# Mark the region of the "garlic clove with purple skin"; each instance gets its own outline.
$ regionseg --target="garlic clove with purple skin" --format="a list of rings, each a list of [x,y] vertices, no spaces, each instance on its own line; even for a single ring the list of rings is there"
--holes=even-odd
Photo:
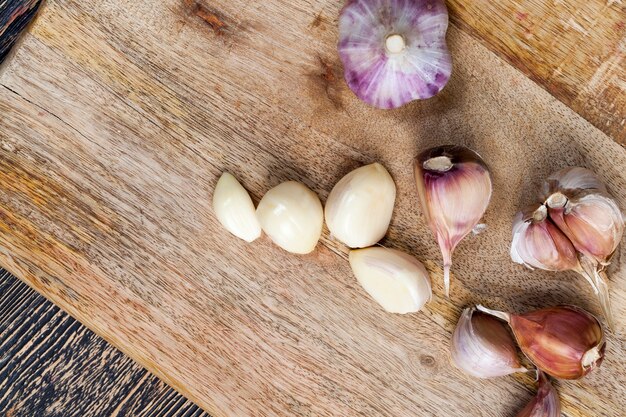
[[[518,315],[489,309],[478,304],[477,309],[485,313],[490,314],[507,322],[511,328],[520,349],[537,368],[556,378],[563,379],[580,379],[602,363],[606,346],[603,329],[597,319],[591,314],[579,307],[566,305],[541,309]]]
[[[418,194],[423,213],[440,246],[443,258],[445,294],[449,297],[451,259],[453,251],[461,240],[476,226],[487,209],[492,194],[492,182],[487,166],[477,153],[463,146],[447,145],[425,150],[416,157],[414,163],[414,171]]]
[[[344,67],[346,81],[351,90],[363,101],[378,108],[386,109],[397,108],[413,100],[430,98],[439,92],[447,83],[452,71],[452,60],[446,44],[445,37],[448,25],[448,15],[444,0],[348,0],[340,13],[338,51]]]
[[[543,372],[538,371],[538,391],[535,397],[518,413],[516,417],[561,417],[561,412],[560,401],[556,390]]]
[[[466,308],[462,313],[451,339],[451,358],[455,366],[469,375],[480,378],[489,378],[507,375],[518,372],[524,372],[528,371],[520,364],[514,340],[503,322],[489,315],[479,312],[474,308]]]
[[[607,263],[615,251],[621,240],[624,230],[624,220],[618,206],[612,198],[602,193],[591,193],[569,198],[564,194],[557,192],[551,195],[546,201],[549,208],[550,217],[554,222],[572,242],[578,251],[596,260],[599,264],[603,265]]]
[[[545,205],[541,204],[530,208],[524,212],[519,212],[514,220],[513,231],[513,237],[510,254],[513,261],[524,265],[532,269],[537,268],[550,271],[561,271],[574,270],[579,271],[580,267],[576,250],[570,241],[548,217],[548,211]]]
[[[603,313],[610,327],[613,328],[614,321],[609,297],[608,278],[605,273],[605,269],[621,240],[624,232],[624,219],[615,201],[606,194],[599,192],[579,192],[576,196],[569,198],[564,194],[557,191],[548,197],[546,204],[548,205],[550,218],[569,239],[580,254],[581,273],[592,285],[595,292],[598,296]]]

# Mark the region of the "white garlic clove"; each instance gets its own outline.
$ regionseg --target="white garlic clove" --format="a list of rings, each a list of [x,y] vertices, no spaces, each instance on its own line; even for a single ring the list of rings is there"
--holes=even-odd
[[[480,378],[489,378],[502,376],[518,372],[524,372],[528,371],[520,364],[514,340],[503,322],[489,315],[477,312],[475,308],[466,308],[462,313],[452,337],[451,344],[451,359],[456,366],[469,375]]]
[[[536,396],[528,403],[526,407],[519,412],[516,417],[561,417],[561,412],[560,401],[558,397],[558,394],[544,373],[538,370],[538,381],[539,387]]]
[[[476,226],[486,210],[490,200],[492,191],[492,184],[488,168],[477,153],[463,146],[446,145],[425,150],[416,157],[414,163],[415,180],[422,210],[431,229],[435,235],[442,253],[444,270],[444,284],[446,296],[449,296],[450,272],[453,251],[460,241]]]
[[[392,215],[395,201],[396,189],[393,179],[386,169],[380,163],[374,163],[356,169],[344,176],[334,187],[328,197],[325,208],[325,216],[327,225],[333,236],[351,248],[360,248],[373,245],[383,238],[387,231]]]
[[[547,216],[548,211],[545,205],[541,204],[524,212],[519,212],[514,220],[513,231],[513,238],[510,253],[513,261],[524,265],[532,269],[537,268],[550,271],[580,270],[577,252],[570,241]]]
[[[248,242],[252,242],[261,235],[261,228],[257,219],[253,203],[248,193],[241,185],[234,176],[225,171],[221,176],[216,185],[213,195],[213,208],[219,222],[232,234]]]
[[[412,256],[398,250],[381,247],[370,247],[370,248],[351,250],[349,256],[349,260],[352,270],[358,281],[368,294],[388,312],[402,314],[417,312],[429,301],[432,295],[429,275],[422,263]]]
[[[305,254],[313,251],[321,235],[323,224],[323,210],[322,205],[317,195],[303,184],[293,181],[289,181],[280,184],[267,192],[260,201],[256,213],[262,229],[271,239],[276,244],[287,251],[298,254]]]

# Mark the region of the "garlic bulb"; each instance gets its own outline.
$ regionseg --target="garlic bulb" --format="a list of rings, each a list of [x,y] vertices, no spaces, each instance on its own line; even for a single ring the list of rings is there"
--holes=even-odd
[[[480,378],[489,378],[502,376],[517,372],[524,372],[528,371],[520,364],[514,340],[504,324],[499,320],[489,315],[479,312],[474,308],[466,308],[462,313],[452,337],[451,344],[451,357],[453,362],[459,369],[472,376]]]
[[[413,100],[430,98],[439,92],[447,83],[452,71],[451,57],[446,46],[445,36],[448,25],[448,15],[444,0],[431,0],[427,2],[419,0],[348,0],[339,16],[339,36],[338,51],[345,70],[345,80],[352,91],[363,101],[378,108],[387,109],[399,107]]]
[[[535,397],[531,400],[527,406],[518,413],[516,417],[561,417],[561,409],[558,394],[544,373],[538,370],[538,391]]]
[[[213,208],[219,222],[230,232],[234,235],[248,242],[252,242],[261,235],[261,228],[256,217],[254,205],[248,193],[241,185],[234,176],[227,172],[224,172],[218,181],[213,194]]]
[[[582,272],[576,250],[570,241],[548,217],[548,211],[545,205],[541,204],[524,212],[519,212],[514,221],[513,230],[513,239],[510,252],[512,260],[533,269],[537,268],[550,271],[562,271],[573,270]]]
[[[350,250],[349,260],[352,270],[358,281],[368,294],[388,312],[402,314],[416,312],[422,308],[430,299],[432,295],[429,275],[422,263],[412,256],[398,250],[381,247],[371,247],[363,249]]]
[[[414,164],[415,177],[422,210],[430,227],[437,239],[443,258],[445,294],[449,297],[451,257],[456,246],[478,223],[489,203],[492,191],[492,183],[487,166],[477,153],[463,146],[447,145],[428,149],[416,157]]]
[[[373,163],[356,169],[344,176],[334,187],[328,197],[325,208],[325,216],[327,225],[333,236],[352,248],[360,248],[373,245],[383,238],[387,231],[391,219],[395,201],[396,189],[393,179],[384,167],[378,163]]]
[[[579,379],[601,364],[604,356],[605,346],[605,339],[601,325],[595,317],[583,309],[573,306],[559,306],[542,309],[518,315],[488,309],[479,305],[478,310],[491,314],[508,322],[511,328],[520,349],[536,367],[556,378],[565,379]]]
[[[269,190],[262,198],[257,208],[256,214],[262,229],[271,239],[276,244],[287,251],[298,254],[305,254],[313,251],[321,235],[323,223],[323,210],[322,205],[317,195],[301,183],[293,181],[287,181]]]
[[[613,328],[613,319],[611,311],[607,277],[605,271],[622,238],[624,231],[624,219],[616,202],[609,196],[603,183],[590,171],[583,168],[575,167],[562,170],[550,176],[544,185],[544,190],[550,218],[568,238],[579,253],[580,263],[584,275],[591,284],[599,298],[602,309],[609,324]]]

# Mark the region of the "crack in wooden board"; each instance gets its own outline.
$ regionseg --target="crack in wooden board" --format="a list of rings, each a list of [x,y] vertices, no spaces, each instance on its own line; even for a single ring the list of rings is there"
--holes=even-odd
[[[529,376],[483,382],[466,378],[449,364],[446,346],[461,307],[475,301],[520,311],[550,303],[571,302],[597,312],[596,302],[576,276],[525,271],[508,260],[510,222],[515,210],[532,199],[541,178],[563,165],[580,164],[600,172],[622,205],[626,204],[623,148],[453,26],[448,37],[455,57],[455,72],[447,88],[435,98],[391,112],[379,112],[360,103],[337,77],[325,76],[327,67],[341,68],[321,52],[333,49],[337,30],[316,31],[310,24],[322,9],[324,17],[336,15],[339,5],[325,1],[315,11],[278,2],[211,2],[225,20],[247,28],[226,41],[196,17],[182,25],[177,2],[134,4],[65,1],[51,4],[0,81],[10,89],[0,89],[0,211],[0,259],[15,272],[98,333],[216,415],[461,415],[469,410],[487,416],[503,415],[521,407],[531,395]],[[323,242],[314,253],[303,258],[286,254],[263,239],[249,246],[227,235],[217,223],[210,209],[211,190],[222,169],[236,173],[257,202],[265,190],[283,180],[301,179],[324,198],[338,178],[359,164],[377,160],[387,165],[398,186],[397,208],[385,245],[405,249],[425,261],[432,274],[436,298],[423,313],[402,317],[383,314],[352,279],[342,247],[324,232]],[[439,252],[417,208],[410,165],[416,150],[444,141],[475,147],[493,167],[496,192],[486,219],[489,231],[462,243],[455,255],[452,302],[442,298]],[[581,383],[559,383],[566,416],[612,415],[623,406],[623,328],[610,338],[606,363]],[[624,276],[618,269],[611,283],[618,317],[624,317]],[[326,94],[326,83],[332,81],[343,106],[340,112]],[[288,22],[278,32],[272,22]]]

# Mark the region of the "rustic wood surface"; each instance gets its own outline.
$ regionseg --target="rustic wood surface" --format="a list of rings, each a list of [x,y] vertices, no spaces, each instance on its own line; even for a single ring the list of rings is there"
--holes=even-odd
[[[479,0],[448,0],[452,20],[463,29],[471,33],[562,101],[599,128],[622,144],[626,146],[626,2],[619,0],[593,0],[579,1],[557,0],[509,0],[501,1]]]
[[[335,415],[513,415],[532,395],[532,378],[523,375],[482,382],[465,376],[449,364],[448,340],[462,306],[476,302],[519,311],[566,301],[599,312],[586,283],[574,275],[527,271],[508,259],[511,219],[516,209],[531,201],[542,178],[556,169],[576,163],[599,172],[622,207],[626,207],[626,151],[610,138],[454,25],[448,36],[455,63],[452,81],[438,97],[394,111],[378,111],[361,104],[345,86],[335,50],[338,2],[220,1],[201,3],[190,1],[66,1],[51,1],[0,79],[0,262],[68,312],[216,416]],[[376,160],[386,164],[398,185],[397,206],[385,245],[406,250],[425,261],[433,277],[435,298],[422,313],[406,316],[386,315],[361,290],[350,272],[344,247],[325,234],[316,252],[304,257],[284,253],[265,238],[248,245],[227,234],[217,223],[210,209],[211,190],[223,169],[235,173],[257,201],[268,188],[290,178],[303,181],[325,199],[333,184],[352,167]],[[443,298],[439,252],[417,206],[410,161],[420,148],[444,142],[467,144],[481,153],[493,169],[495,193],[485,218],[488,230],[463,242],[455,253],[451,301]],[[557,383],[566,416],[619,416],[626,407],[625,322],[626,279],[619,255],[610,275],[617,330],[608,335],[607,358],[602,367],[581,381]]]
[[[0,268],[0,416],[9,417],[209,417],[200,408],[183,397],[51,303],[5,271]]]

